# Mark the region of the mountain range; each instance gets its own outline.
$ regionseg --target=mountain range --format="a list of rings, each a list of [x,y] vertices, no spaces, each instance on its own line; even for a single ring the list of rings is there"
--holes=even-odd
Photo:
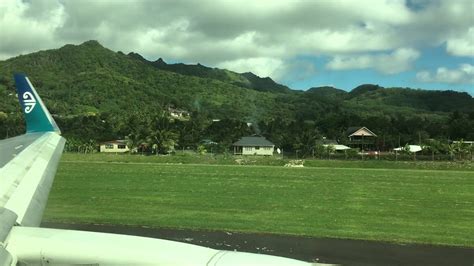
[[[88,41],[78,45],[66,45],[58,49],[41,51],[0,61],[0,119],[21,114],[15,94],[12,75],[16,72],[26,73],[53,114],[60,117],[71,117],[106,113],[121,116],[139,112],[158,112],[171,107],[201,114],[213,119],[234,119],[251,122],[280,120],[285,121],[311,121],[321,126],[320,132],[342,131],[344,127],[365,123],[376,128],[380,125],[373,121],[383,119],[392,123],[401,117],[405,120],[415,119],[425,121],[437,121],[441,124],[456,112],[468,115],[469,119],[474,116],[474,99],[468,93],[452,91],[435,91],[405,88],[385,88],[372,84],[360,85],[349,92],[331,87],[314,87],[305,91],[294,90],[276,82],[268,77],[260,77],[250,72],[240,73],[201,65],[169,64],[160,58],[155,61],[150,61],[135,53],[115,52],[104,47],[96,41]]]

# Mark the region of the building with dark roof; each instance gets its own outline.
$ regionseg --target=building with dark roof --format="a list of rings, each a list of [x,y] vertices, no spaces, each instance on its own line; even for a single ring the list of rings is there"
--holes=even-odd
[[[238,141],[233,144],[234,150],[234,155],[263,155],[272,156],[274,149],[275,145],[263,137],[259,136],[251,136],[247,137],[243,137]]]

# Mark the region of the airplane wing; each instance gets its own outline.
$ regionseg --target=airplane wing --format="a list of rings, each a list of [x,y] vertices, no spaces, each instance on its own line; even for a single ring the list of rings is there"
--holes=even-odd
[[[27,125],[27,132],[23,135],[0,141],[0,208],[12,212],[17,216],[14,222],[19,225],[28,226],[39,226],[59,160],[66,140],[60,136],[60,131],[47,109],[26,76],[17,73],[15,77],[18,96],[24,112]]]
[[[21,74],[16,74],[15,79],[18,97],[27,123],[27,132],[23,135],[0,141],[0,241],[3,243],[14,225],[31,226],[39,226],[60,157],[66,140],[60,136],[60,131],[51,115],[38,95],[28,78]]]
[[[7,265],[296,265],[312,265],[308,263],[281,257],[240,252],[224,251],[188,244],[165,240],[123,235],[39,228],[43,212],[65,142],[56,124],[26,75],[16,74],[15,79],[19,100],[25,116],[27,132],[23,135],[0,141],[0,266]]]

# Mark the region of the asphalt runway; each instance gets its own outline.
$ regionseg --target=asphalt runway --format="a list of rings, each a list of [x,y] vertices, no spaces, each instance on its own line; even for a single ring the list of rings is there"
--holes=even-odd
[[[42,133],[30,133],[30,134],[13,137],[8,139],[0,140],[0,169],[4,166],[16,156],[42,135]]]
[[[454,265],[474,265],[474,249],[470,248],[422,245],[415,244],[403,245],[390,243],[371,241],[319,238],[265,234],[255,234],[215,231],[205,231],[174,229],[160,229],[144,227],[139,227],[112,225],[81,224],[43,223],[41,227],[61,229],[69,229],[98,232],[115,233],[165,239],[199,245],[222,250],[232,250],[281,256],[312,262],[348,265]]]

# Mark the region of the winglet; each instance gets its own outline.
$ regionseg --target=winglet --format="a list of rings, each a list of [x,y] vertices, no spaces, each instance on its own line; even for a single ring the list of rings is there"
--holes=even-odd
[[[61,133],[56,123],[47,109],[31,83],[28,78],[23,74],[15,74],[14,77],[16,85],[18,97],[22,107],[24,114],[26,122],[26,133],[41,132],[46,132],[53,131],[59,134]]]

